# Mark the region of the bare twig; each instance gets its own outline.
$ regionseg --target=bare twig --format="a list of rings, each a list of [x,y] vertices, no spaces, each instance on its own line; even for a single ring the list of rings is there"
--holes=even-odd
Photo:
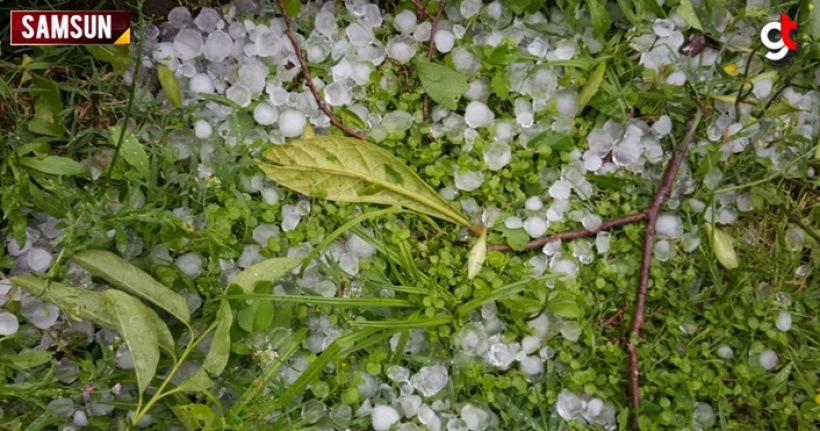
[[[637,348],[640,336],[640,331],[644,322],[644,317],[649,280],[651,261],[655,237],[655,227],[658,214],[670,191],[675,178],[696,130],[701,117],[701,110],[696,108],[685,125],[678,147],[668,165],[661,182],[650,205],[645,211],[647,224],[645,230],[645,236],[639,286],[634,308],[632,327],[627,348],[630,359],[629,371],[631,386],[630,394],[633,411],[633,429],[640,430],[639,420],[640,398],[639,360]]]
[[[278,4],[287,28],[286,33],[292,44],[307,84],[317,104],[318,108],[328,116],[332,124],[343,131],[346,135],[362,140],[366,140],[364,135],[351,129],[342,123],[332,112],[322,99],[319,94],[314,84],[303,52],[296,36],[293,24],[287,13],[284,0],[278,0]]]
[[[435,37],[437,30],[438,23],[446,5],[446,0],[442,0],[439,4],[437,13],[433,17],[425,8],[426,15],[432,20],[431,25],[430,37],[428,51],[428,60],[432,60],[435,50]],[[430,123],[429,102],[429,96],[425,93],[423,97],[423,113],[425,121],[429,124]]]
[[[619,318],[623,315],[626,310],[626,307],[621,307],[616,313],[611,316],[605,321],[604,321],[600,327],[605,328],[611,325]]]
[[[524,250],[536,249],[554,241],[577,239],[640,221],[646,221],[644,240],[644,247],[637,296],[635,303],[631,330],[627,348],[629,353],[630,393],[631,405],[633,409],[633,429],[639,429],[640,394],[639,389],[639,361],[637,347],[644,318],[649,280],[649,273],[655,237],[655,224],[659,213],[670,192],[680,166],[683,161],[701,118],[703,106],[696,108],[686,123],[678,145],[665,171],[660,184],[650,204],[645,210],[604,222],[596,229],[580,229],[551,235],[531,241],[525,246]],[[609,326],[627,310],[622,308],[603,323],[603,327]],[[504,245],[489,245],[488,250],[511,251],[511,247]]]
[[[413,4],[416,9],[418,14],[423,16],[424,18],[433,19],[433,15],[421,4],[420,0],[409,0],[410,3]]]
[[[593,235],[600,232],[611,230],[617,227],[645,220],[647,216],[645,212],[641,211],[636,213],[603,222],[598,228],[592,229],[579,229],[555,234],[534,240],[530,242],[524,247],[522,251],[535,249],[541,247],[551,242],[562,240],[570,240]],[[487,250],[512,251],[511,247],[507,245],[489,245]]]

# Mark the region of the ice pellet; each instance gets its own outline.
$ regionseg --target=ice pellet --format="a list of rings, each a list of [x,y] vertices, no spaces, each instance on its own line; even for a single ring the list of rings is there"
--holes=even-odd
[[[776,322],[776,327],[780,330],[785,332],[790,330],[792,325],[792,316],[790,312],[782,309],[778,315]]]
[[[400,418],[399,413],[393,407],[385,405],[380,405],[373,408],[371,415],[373,429],[376,431],[388,431],[394,423],[398,422]]]

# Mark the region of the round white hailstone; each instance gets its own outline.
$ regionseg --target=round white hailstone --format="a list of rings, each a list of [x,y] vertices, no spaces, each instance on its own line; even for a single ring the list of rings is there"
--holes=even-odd
[[[494,114],[487,106],[487,105],[479,101],[472,101],[467,106],[465,112],[464,119],[467,125],[472,128],[479,128],[488,126],[494,121]]]
[[[665,136],[669,134],[672,129],[672,125],[671,118],[667,115],[662,115],[651,127],[653,132],[659,136]]]
[[[544,362],[541,358],[534,356],[527,356],[520,361],[521,371],[530,376],[537,376],[543,373],[544,369]]]
[[[234,102],[241,107],[246,107],[250,104],[251,100],[251,94],[248,88],[240,84],[232,86],[226,90],[225,95],[227,98]]]
[[[535,238],[540,237],[545,234],[548,228],[547,222],[545,221],[543,217],[528,217],[523,225],[524,229],[531,238]]]
[[[175,262],[182,272],[194,279],[200,275],[203,263],[203,258],[198,253],[190,252],[179,257]]]
[[[200,139],[205,139],[209,138],[212,134],[213,130],[212,125],[208,122],[204,120],[197,120],[194,125],[195,136]]]
[[[767,370],[771,370],[776,366],[778,362],[778,358],[777,354],[773,350],[767,349],[760,353],[758,361],[763,368]]]
[[[792,323],[792,317],[789,311],[784,310],[779,313],[776,322],[776,327],[780,330],[785,332],[790,330]]]
[[[398,37],[390,40],[387,45],[386,52],[388,56],[396,60],[401,64],[405,64],[411,60],[415,54],[417,49],[416,44],[410,40],[402,37]]]
[[[528,198],[525,203],[525,208],[528,210],[533,211],[537,211],[542,209],[543,207],[543,203],[541,199],[537,196],[533,196],[529,198]]]
[[[718,356],[724,359],[731,359],[734,355],[733,349],[729,346],[723,345],[718,348],[717,352]]]
[[[190,78],[189,83],[189,88],[192,92],[207,93],[214,93],[214,85],[210,77],[207,73],[199,73]]]
[[[51,266],[52,260],[51,254],[45,249],[35,247],[30,250],[26,256],[26,260],[32,271],[39,273],[43,273]]]
[[[385,405],[381,405],[374,407],[371,413],[372,425],[375,431],[388,431],[393,424],[399,421],[400,417],[399,413],[393,407]]]
[[[444,53],[449,53],[452,49],[454,45],[455,38],[452,32],[445,30],[438,30],[434,38],[436,48],[439,52]]]
[[[306,124],[307,120],[304,114],[295,110],[286,110],[280,114],[278,119],[280,132],[281,132],[283,137],[288,138],[293,138],[301,135]]]
[[[567,259],[559,259],[554,263],[552,268],[554,273],[563,273],[570,277],[576,277],[578,270],[578,266],[573,260]]]
[[[253,117],[256,122],[261,125],[270,125],[277,121],[278,115],[276,109],[267,102],[263,102],[256,106],[254,110]]]
[[[13,314],[3,311],[5,312],[0,313],[0,336],[6,336],[13,335],[17,333],[19,328],[19,323],[17,317]]]
[[[678,86],[682,86],[686,81],[686,74],[681,71],[675,71],[667,78],[666,83],[670,85]]]
[[[200,56],[203,46],[202,34],[199,31],[191,29],[184,29],[179,31],[179,32],[174,39],[174,47],[180,60],[189,60]]]
[[[412,33],[415,29],[417,25],[417,17],[414,13],[409,10],[404,10],[395,16],[394,21],[394,26],[396,30],[403,34],[408,34]]]
[[[683,226],[681,218],[675,214],[667,213],[662,213],[657,217],[656,224],[656,233],[658,237],[670,239],[679,238],[683,235]]]

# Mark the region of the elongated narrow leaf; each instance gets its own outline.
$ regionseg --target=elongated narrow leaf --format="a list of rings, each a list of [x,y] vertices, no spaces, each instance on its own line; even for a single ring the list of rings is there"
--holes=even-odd
[[[139,172],[142,177],[147,179],[150,175],[150,160],[145,150],[136,137],[129,130],[124,130],[119,126],[111,126],[109,129],[110,135],[109,139],[111,144],[117,146],[122,138],[121,153],[124,159]],[[121,136],[122,133],[126,133],[124,137]]]
[[[115,320],[116,328],[128,348],[132,358],[136,374],[138,388],[140,393],[144,392],[155,375],[160,354],[158,336],[150,314],[151,310],[136,298],[118,290],[108,289],[101,294]]]
[[[178,319],[186,323],[191,322],[186,300],[181,296],[160,283],[151,276],[129,262],[108,251],[96,250],[86,250],[72,256],[71,259],[96,276],[100,277],[112,284],[126,290],[147,300],[165,310]]]
[[[590,76],[586,84],[583,88],[579,95],[578,110],[579,114],[597,92],[604,78],[606,70],[606,62],[602,62]]]
[[[680,4],[676,11],[679,16],[688,24],[692,27],[700,31],[703,31],[703,28],[698,16],[694,8],[689,0],[681,0]]]
[[[41,279],[27,276],[15,276],[10,279],[13,284],[22,288],[45,301],[52,303],[70,315],[89,320],[94,323],[109,329],[115,329],[116,325],[103,299],[99,293],[62,283],[54,282],[49,283]]]
[[[182,94],[176,77],[173,72],[166,66],[162,64],[158,64],[157,69],[159,81],[168,101],[175,107],[182,107]]]
[[[85,166],[74,160],[66,157],[54,156],[48,156],[41,159],[33,157],[27,157],[19,159],[22,165],[34,170],[48,174],[59,175],[67,175],[72,176],[83,175],[88,171]]]
[[[231,338],[230,337],[230,330],[233,320],[233,316],[231,308],[227,300],[222,300],[215,319],[216,327],[213,340],[202,366],[205,370],[213,376],[217,376],[222,373],[229,359]]]
[[[241,287],[242,291],[249,294],[254,292],[254,287],[257,282],[264,281],[274,283],[287,274],[293,271],[302,261],[301,259],[291,258],[272,258],[258,263],[247,268],[243,271],[236,275],[231,283]]]
[[[300,193],[319,198],[345,202],[361,202],[400,206],[471,228],[469,220],[440,196],[416,174],[390,153],[374,144],[345,137],[320,137],[316,138],[291,141],[283,145],[275,146],[262,154],[275,164],[260,164],[261,169],[272,179],[283,185]]]
[[[468,279],[472,279],[475,278],[483,266],[487,255],[487,233],[486,229],[481,235],[476,243],[471,250],[468,257]]]

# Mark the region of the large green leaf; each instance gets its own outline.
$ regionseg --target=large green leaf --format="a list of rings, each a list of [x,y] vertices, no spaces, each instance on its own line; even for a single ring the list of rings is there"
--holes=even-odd
[[[33,95],[37,97],[34,108],[35,114],[28,123],[28,127],[31,132],[43,135],[52,136],[62,136],[66,133],[65,123],[61,115],[63,106],[60,92],[56,84],[51,80],[35,76],[33,79],[34,85],[30,91]]]
[[[27,157],[19,159],[22,165],[39,172],[56,175],[68,175],[72,176],[83,175],[87,172],[87,168],[78,162],[70,158],[57,156],[48,156],[42,159],[34,157]]]
[[[262,154],[275,164],[260,164],[261,169],[272,179],[284,186],[309,196],[343,202],[361,202],[400,206],[461,225],[471,227],[469,220],[440,196],[416,174],[390,153],[374,144],[345,137],[319,137],[292,141],[283,145],[275,146]]]
[[[174,414],[180,421],[186,430],[191,431],[205,431],[214,430],[219,423],[220,417],[213,409],[206,405],[202,404],[184,404],[170,407]]]
[[[216,325],[215,333],[209,350],[203,363],[202,368],[212,375],[217,376],[222,373],[228,361],[230,352],[230,330],[233,319],[232,311],[228,301],[223,299],[217,312],[215,321]]]
[[[160,357],[158,335],[151,316],[151,310],[136,298],[121,291],[109,289],[101,294],[114,319],[117,332],[121,335],[131,355],[135,370],[139,392],[143,393],[149,385],[156,373],[157,365]]]
[[[108,251],[96,250],[85,250],[72,256],[71,259],[96,276],[100,277],[112,284],[137,295],[149,301],[168,312],[181,321],[189,324],[190,318],[187,302],[183,297],[167,288],[149,275],[129,262]]]
[[[125,136],[121,136],[123,129],[119,126],[111,126],[109,129],[109,140],[112,145],[117,146],[122,139],[121,154],[126,161],[138,171],[143,178],[148,179],[150,175],[150,160],[145,150],[136,137],[128,130],[124,130]]]
[[[694,8],[689,0],[681,0],[680,4],[676,12],[684,21],[692,27],[702,32],[703,28],[698,16]]]
[[[116,69],[119,70],[125,69],[132,61],[133,56],[131,54],[129,45],[89,45],[85,47],[94,58],[101,61],[109,63]]]
[[[15,276],[10,278],[13,284],[27,290],[33,295],[52,303],[64,311],[75,317],[86,319],[101,326],[111,329],[116,329],[114,320],[99,293],[62,283],[56,282],[47,282],[39,278],[24,276]]]
[[[611,25],[609,13],[605,10],[606,0],[586,0],[586,4],[590,15],[590,19],[593,31],[596,38],[602,38]]]
[[[487,253],[487,233],[486,229],[481,235],[476,243],[471,250],[468,256],[468,279],[473,279],[480,271],[486,259]]]
[[[427,95],[433,100],[451,110],[456,110],[458,107],[458,102],[461,96],[470,89],[467,80],[467,76],[463,73],[455,71],[447,67],[430,62],[422,57],[418,57],[416,61],[416,68],[422,87]]]
[[[582,111],[597,92],[604,78],[606,70],[606,62],[602,62],[590,76],[587,82],[581,91],[579,95],[578,108],[578,112]]]
[[[254,293],[254,287],[257,282],[264,281],[274,283],[287,274],[293,271],[302,261],[302,259],[290,258],[271,258],[253,265],[247,268],[235,276],[231,283],[240,287],[245,294]]]

